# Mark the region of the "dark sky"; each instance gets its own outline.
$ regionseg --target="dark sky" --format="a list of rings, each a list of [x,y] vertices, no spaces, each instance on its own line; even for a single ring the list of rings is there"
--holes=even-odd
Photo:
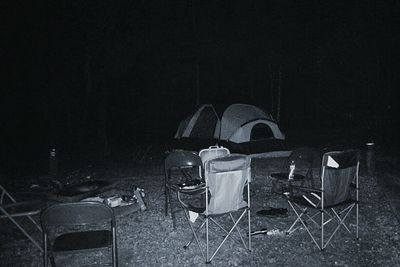
[[[399,1],[201,1],[197,0],[175,1],[93,1],[16,1],[2,8],[2,36],[1,45],[2,69],[4,73],[2,105],[2,131],[8,152],[25,148],[47,150],[52,144],[70,151],[82,146],[97,147],[106,140],[111,144],[135,144],[143,141],[164,140],[172,137],[179,121],[199,103],[248,103],[257,105],[276,114],[276,92],[281,88],[281,103],[280,124],[284,130],[330,128],[334,129],[355,128],[371,131],[384,127],[393,129],[398,120],[393,114],[398,111],[399,31]]]

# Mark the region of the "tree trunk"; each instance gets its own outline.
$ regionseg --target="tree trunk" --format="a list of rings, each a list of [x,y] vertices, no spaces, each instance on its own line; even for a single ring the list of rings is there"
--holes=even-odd
[[[281,92],[282,74],[282,66],[283,65],[279,64],[278,77],[277,94],[277,110],[276,119],[278,123],[280,122],[281,112]]]
[[[273,70],[270,63],[268,65],[270,81],[270,110],[271,114],[275,117],[276,113],[275,115],[274,103],[275,105],[274,100],[275,96],[274,91],[274,75]]]

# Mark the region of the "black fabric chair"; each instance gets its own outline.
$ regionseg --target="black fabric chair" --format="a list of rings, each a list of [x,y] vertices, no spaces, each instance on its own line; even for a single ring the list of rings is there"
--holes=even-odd
[[[29,239],[41,252],[43,251],[42,247],[36,239],[30,234],[22,221],[23,217],[27,219],[34,224],[38,231],[43,232],[38,222],[34,220],[33,216],[39,215],[42,209],[45,208],[47,203],[44,201],[37,200],[27,201],[17,201],[4,187],[0,185],[0,219],[8,219]],[[19,219],[17,222],[17,217]]]
[[[202,161],[200,157],[193,152],[180,150],[178,150],[170,153],[166,158],[164,162],[164,172],[165,178],[164,182],[165,202],[165,216],[168,216],[171,197],[171,193],[170,190],[175,190],[177,184],[184,184],[188,186],[191,184],[196,184],[201,183],[203,179],[200,176],[202,172]],[[175,228],[175,222],[174,213],[171,206],[171,213],[174,230]]]
[[[323,155],[321,169],[321,188],[310,188],[292,185],[301,191],[302,195],[295,195],[291,194],[287,195],[288,203],[296,215],[296,219],[287,232],[288,235],[299,229],[295,226],[300,223],[305,229],[313,241],[320,250],[324,250],[340,228],[344,228],[350,234],[350,227],[344,222],[355,208],[355,224],[356,238],[358,238],[359,212],[359,185],[358,176],[360,160],[360,154],[358,150],[348,149],[350,150],[328,152]],[[317,231],[313,231],[312,226],[317,226]],[[320,242],[318,243],[317,238],[319,234]],[[326,236],[327,231],[330,230],[330,234]],[[313,209],[315,213],[310,213]]]
[[[55,259],[54,257],[57,252],[71,252],[83,250],[88,252],[102,248],[111,247],[112,263],[113,267],[118,266],[117,254],[116,227],[115,217],[112,208],[102,203],[96,202],[74,202],[72,203],[63,203],[50,206],[41,213],[41,222],[43,230],[44,266],[48,266],[48,259],[50,258],[51,264],[55,267]]]

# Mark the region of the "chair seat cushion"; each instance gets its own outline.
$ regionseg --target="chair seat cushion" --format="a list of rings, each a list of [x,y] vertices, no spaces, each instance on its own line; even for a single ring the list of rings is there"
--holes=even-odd
[[[97,230],[95,231],[75,232],[63,234],[57,237],[54,242],[53,247],[53,251],[67,251],[88,249],[99,248],[109,246],[112,244],[112,235],[111,231],[105,230]]]

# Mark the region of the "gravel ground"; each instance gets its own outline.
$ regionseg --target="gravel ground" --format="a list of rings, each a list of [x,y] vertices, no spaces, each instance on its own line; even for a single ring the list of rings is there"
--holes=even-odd
[[[282,159],[272,158],[268,159],[253,159],[252,170],[253,181],[251,186],[252,204],[252,230],[267,228],[270,234],[254,236],[252,240],[252,251],[249,252],[237,243],[228,241],[214,259],[211,265],[218,266],[373,266],[400,266],[400,241],[399,224],[377,181],[379,174],[375,177],[367,176],[362,168],[360,178],[360,238],[357,242],[353,235],[348,235],[346,231],[340,230],[325,251],[320,252],[312,242],[304,229],[300,229],[287,237],[284,232],[296,218],[291,211],[288,217],[280,218],[259,217],[255,212],[268,206],[279,207],[288,207],[284,200],[271,193],[271,182],[266,179],[268,173],[278,171]],[[96,169],[96,178],[114,179],[122,183],[134,184],[145,190],[146,212],[139,211],[117,217],[118,253],[120,266],[204,266],[203,260],[195,243],[185,251],[182,247],[190,237],[190,230],[176,200],[172,203],[176,219],[176,231],[173,230],[171,217],[164,217],[164,207],[162,161],[154,160],[145,164],[132,166],[128,165],[114,165]],[[0,266],[41,266],[42,258],[37,249],[7,221],[2,220],[0,231]],[[108,261],[108,250],[89,253],[79,253],[72,255],[60,255],[57,259],[61,266],[76,266],[80,264],[92,264],[97,265]],[[350,215],[350,229],[354,231],[355,215]],[[215,246],[217,239],[211,239],[211,244]],[[245,219],[242,226],[246,225]],[[40,239],[39,233],[36,238]]]

